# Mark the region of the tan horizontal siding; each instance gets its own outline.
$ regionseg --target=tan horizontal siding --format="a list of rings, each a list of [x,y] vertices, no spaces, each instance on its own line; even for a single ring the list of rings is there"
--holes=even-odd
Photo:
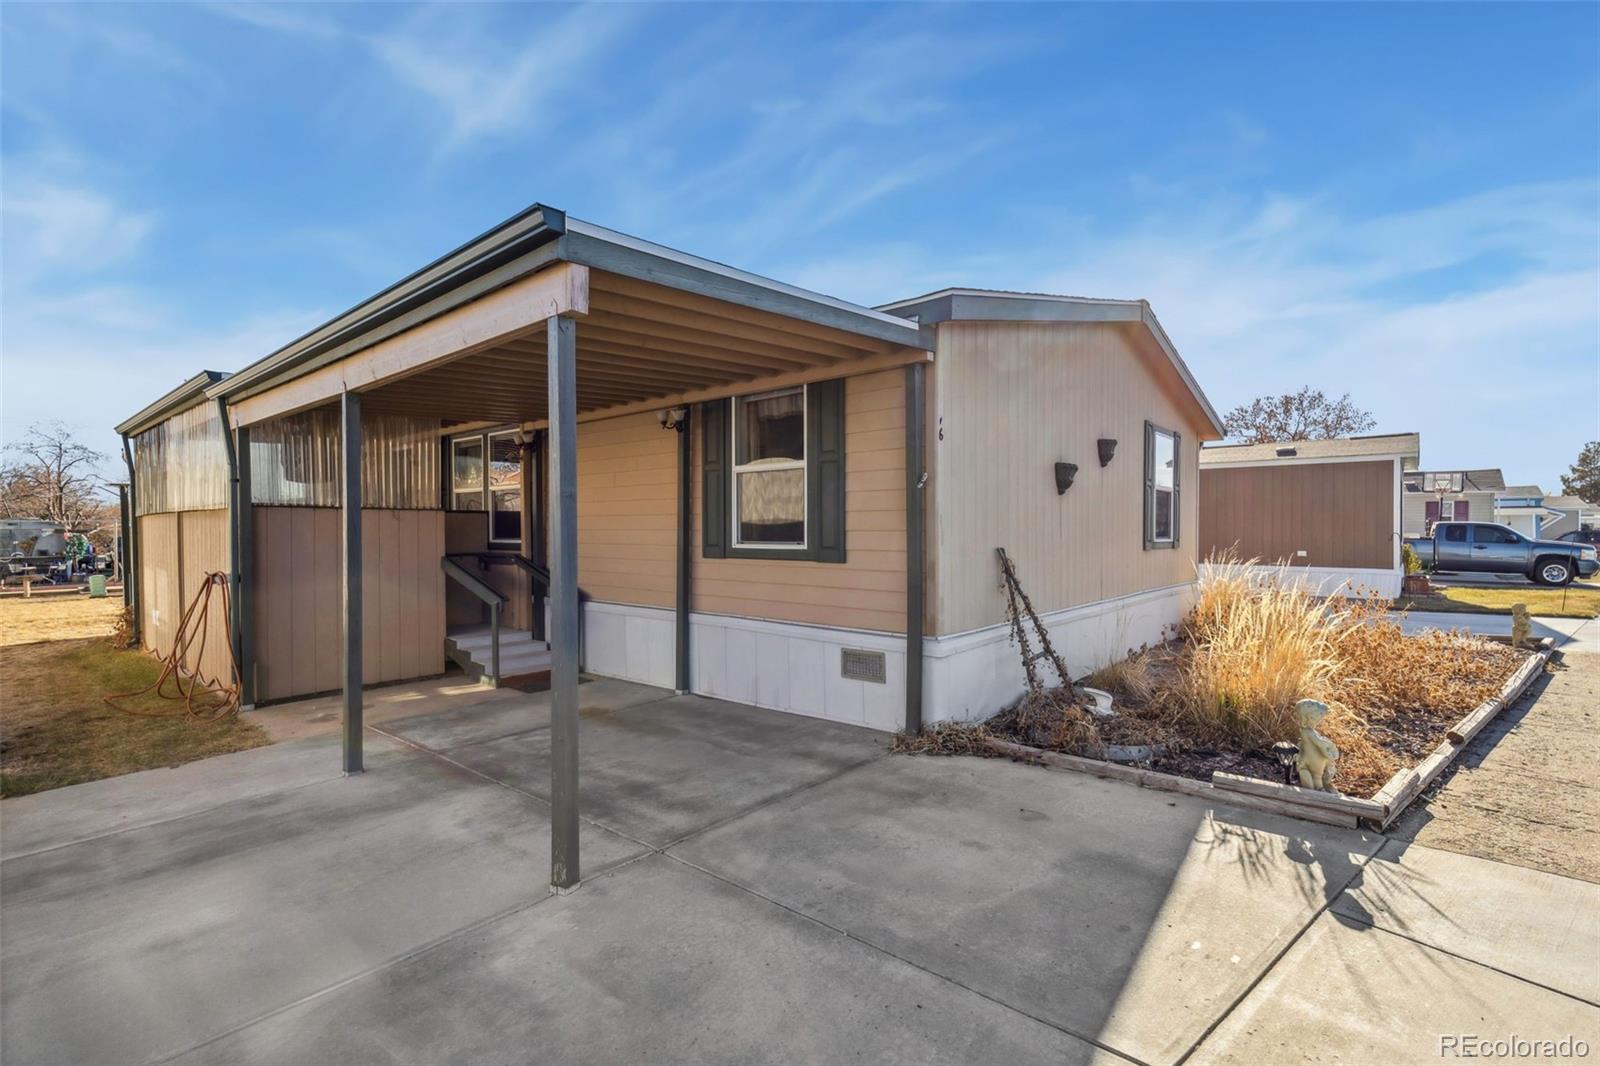
[[[1005,606],[994,549],[1005,546],[1037,611],[1052,611],[1193,580],[1197,533],[1197,451],[1201,426],[1191,421],[1192,401],[1179,393],[1116,324],[956,322],[939,325],[934,428],[930,438],[936,481],[936,508],[929,521],[935,566],[933,624],[935,633],[955,633],[1003,622]],[[1179,547],[1146,551],[1143,546],[1143,439],[1146,419],[1182,434]],[[1056,494],[1053,466],[1058,460],[1078,464],[1076,480],[1064,496]],[[1102,469],[1095,442],[1104,436],[1119,441],[1113,461]]]
[[[677,487],[677,433],[662,428],[655,414],[645,413],[578,425],[577,473],[578,553],[579,583],[586,593],[597,600],[671,608],[675,604]]]
[[[254,603],[258,700],[280,699],[341,687],[341,565],[340,512],[335,508],[255,507],[256,569]],[[363,675],[367,684],[440,674],[444,668],[445,603],[444,578],[438,562],[445,550],[444,514],[438,511],[365,509],[362,513],[363,565]]]
[[[847,379],[845,388],[846,560],[843,564],[738,558],[706,559],[700,556],[701,520],[700,436],[697,429],[694,440],[694,609],[698,611],[813,624],[895,632],[905,630],[904,370],[896,369]]]
[[[1394,510],[1398,488],[1393,460],[1202,469],[1200,487],[1201,557],[1233,550],[1243,558],[1319,567],[1388,569],[1394,565]]]

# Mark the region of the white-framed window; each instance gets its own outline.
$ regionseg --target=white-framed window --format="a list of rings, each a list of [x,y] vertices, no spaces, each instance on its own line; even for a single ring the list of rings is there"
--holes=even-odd
[[[458,511],[481,511],[485,509],[484,488],[484,439],[480,435],[451,440],[451,509]]]
[[[522,494],[521,446],[514,431],[490,433],[487,438],[488,448],[488,505],[490,525],[489,538],[491,542],[521,544]]]
[[[1176,433],[1147,423],[1147,436],[1145,480],[1147,496],[1145,503],[1145,542],[1147,547],[1173,547],[1177,544],[1179,509],[1179,483],[1178,478],[1179,438]]]
[[[734,399],[732,414],[732,505],[733,544],[740,548],[803,549],[807,544],[807,446],[806,388],[799,387]]]

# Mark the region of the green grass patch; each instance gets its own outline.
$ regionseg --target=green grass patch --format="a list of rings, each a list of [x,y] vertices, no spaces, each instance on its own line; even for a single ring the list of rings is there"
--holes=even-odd
[[[217,722],[198,721],[184,713],[182,703],[149,694],[123,701],[128,708],[160,717],[145,717],[124,713],[103,702],[106,695],[142,690],[156,681],[161,665],[146,653],[113,649],[103,639],[86,639],[0,648],[0,675],[4,680],[4,697],[0,711],[0,797],[11,797],[151,768],[174,766],[214,755],[256,747],[269,742],[260,727],[232,718]]]
[[[1589,583],[1575,583],[1565,588],[1543,588],[1533,587],[1511,588],[1450,587],[1436,588],[1431,594],[1423,596],[1403,596],[1396,600],[1394,608],[1422,611],[1509,615],[1515,603],[1524,603],[1531,615],[1549,617],[1592,618],[1600,617],[1600,589]]]

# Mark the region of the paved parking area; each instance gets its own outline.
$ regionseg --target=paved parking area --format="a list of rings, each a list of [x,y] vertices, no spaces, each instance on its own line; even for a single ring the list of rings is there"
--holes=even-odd
[[[1584,1038],[1600,1048],[1600,886],[1465,856],[1002,761],[889,756],[882,734],[615,682],[582,685],[583,886],[567,896],[547,893],[546,695],[523,695],[378,724],[370,734],[368,773],[340,776],[335,737],[313,737],[199,763],[4,802],[0,869],[1,1056],[8,1063],[580,1062],[737,1061],[1096,1062],[1437,1060],[1440,1032]]]

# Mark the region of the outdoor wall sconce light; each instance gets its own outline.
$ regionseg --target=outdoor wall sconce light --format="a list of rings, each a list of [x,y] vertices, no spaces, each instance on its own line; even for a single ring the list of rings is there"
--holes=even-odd
[[[1059,495],[1064,494],[1071,485],[1078,470],[1078,465],[1067,462],[1056,462],[1054,466],[1056,487]]]
[[[1102,467],[1107,466],[1113,457],[1118,443],[1116,439],[1106,438],[1100,438],[1097,442],[1099,462]]]
[[[672,429],[681,430],[687,423],[688,412],[686,407],[678,407],[669,409],[658,411],[658,420],[663,429]]]

